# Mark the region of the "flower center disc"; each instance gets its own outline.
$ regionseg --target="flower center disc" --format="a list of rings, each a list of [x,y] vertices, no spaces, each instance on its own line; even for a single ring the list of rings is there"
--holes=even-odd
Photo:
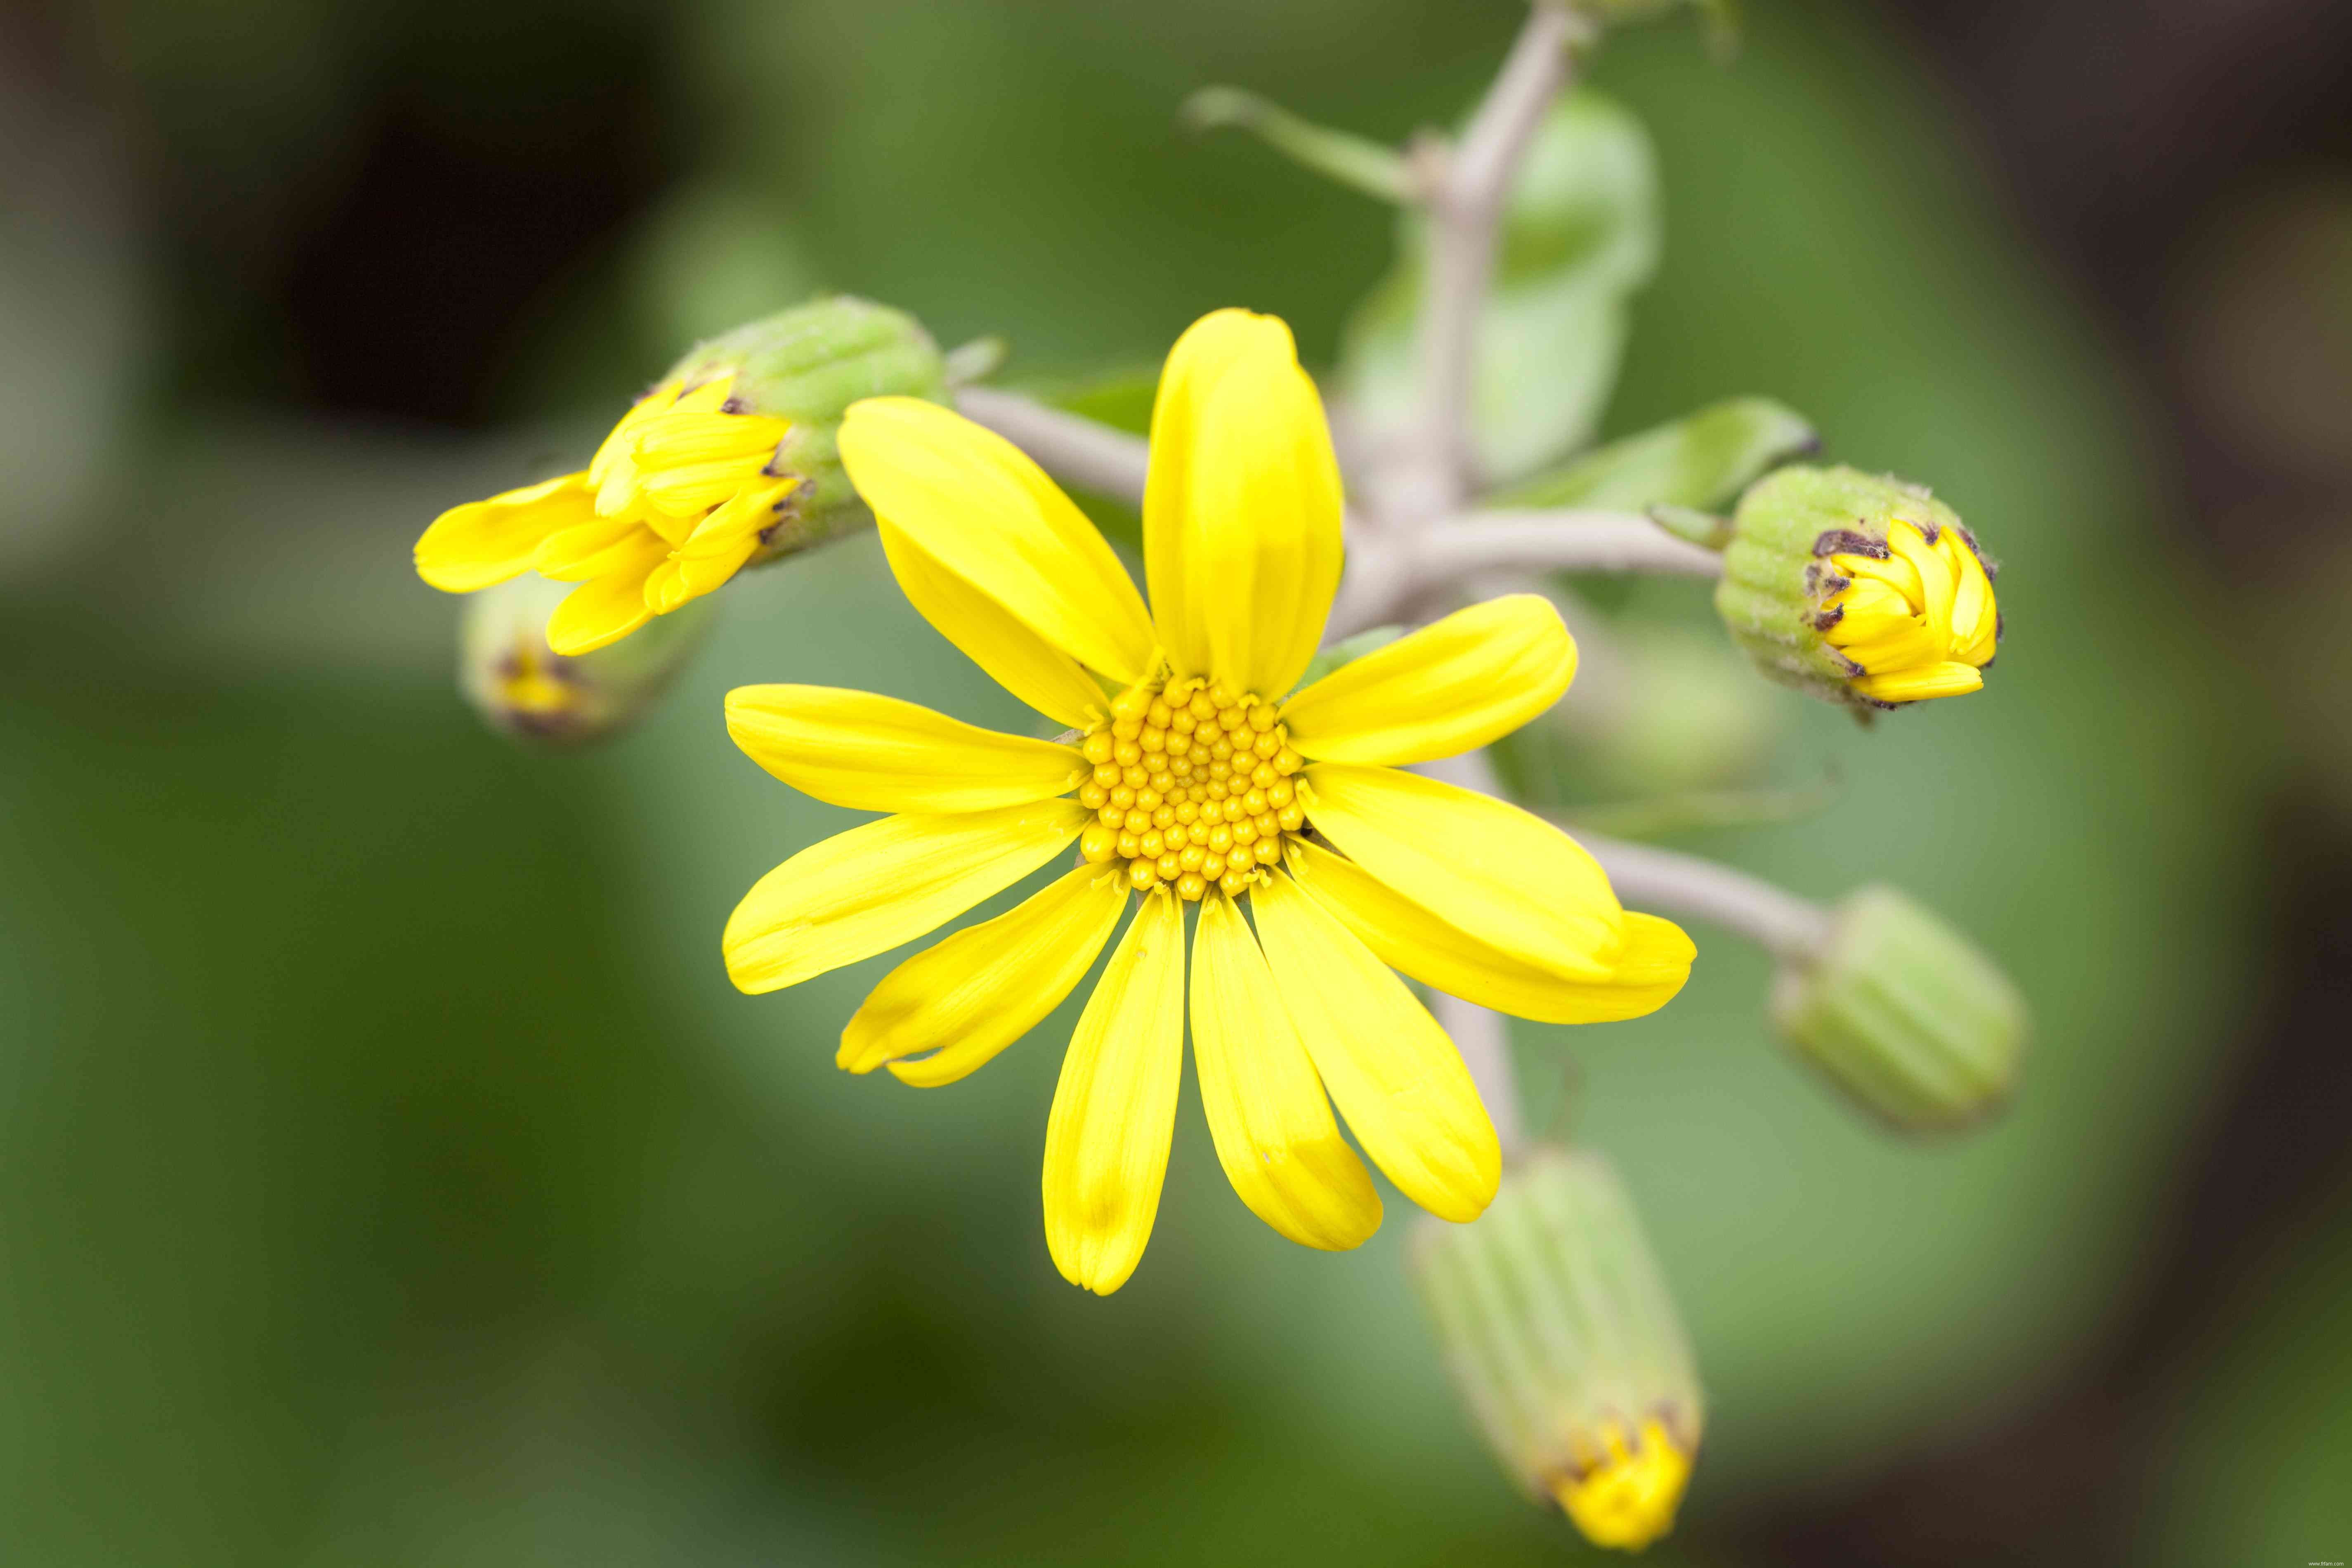
[[[1098,816],[1081,838],[1080,852],[1088,864],[1123,863],[1130,886],[1142,892],[1165,884],[1187,900],[1200,900],[1213,886],[1236,897],[1283,858],[1287,836],[1298,832],[1306,820],[1292,777],[1303,765],[1273,707],[1248,693],[1234,694],[1225,683],[1188,677],[1159,688],[1139,685],[1114,701],[1111,721],[1087,731],[1082,748],[1094,771],[1078,797]]]

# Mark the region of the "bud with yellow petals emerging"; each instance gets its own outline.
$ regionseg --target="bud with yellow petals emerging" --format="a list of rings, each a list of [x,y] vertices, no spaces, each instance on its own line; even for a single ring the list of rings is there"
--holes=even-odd
[[[1560,1508],[1595,1545],[1637,1551],[1671,1531],[1700,1441],[1705,1411],[1692,1358],[1675,1307],[1626,1194],[1607,1161],[1591,1151],[1546,1146],[1533,1150],[1507,1169],[1497,1195],[1483,1215],[1466,1226],[1426,1219],[1415,1236],[1412,1267],[1435,1325],[1452,1378],[1507,1471],[1533,1500]]]
[[[1994,961],[1939,917],[1895,888],[1873,886],[1857,889],[1838,906],[1819,952],[1810,962],[1782,969],[1770,1002],[1774,1024],[1787,1043],[1867,1112],[1895,1129],[1916,1132],[1951,1131],[1974,1124],[2006,1102],[2014,1083],[2030,1025],[2025,1000]]]
[[[548,644],[549,617],[571,589],[534,574],[520,577],[474,595],[466,605],[459,633],[459,685],[468,701],[492,728],[529,746],[573,749],[611,737],[648,711],[701,646],[717,618],[715,602],[699,598],[616,646],[580,655],[560,655]]]
[[[556,608],[547,626],[550,646],[569,658],[605,647],[722,585],[742,568],[802,550],[871,521],[837,458],[836,431],[850,402],[890,393],[933,399],[945,395],[942,356],[911,317],[844,295],[813,301],[739,328],[690,351],[620,419],[585,469],[449,510],[433,523],[415,547],[418,575],[443,591],[472,593],[535,570],[544,577],[581,584]]]
[[[1957,515],[1921,487],[1844,468],[1792,467],[1779,470],[1748,489],[1737,511],[1716,604],[1733,637],[1768,676],[1810,693],[1862,709],[1882,709],[1976,691],[1993,659],[2001,626],[1992,584],[1994,570]]]

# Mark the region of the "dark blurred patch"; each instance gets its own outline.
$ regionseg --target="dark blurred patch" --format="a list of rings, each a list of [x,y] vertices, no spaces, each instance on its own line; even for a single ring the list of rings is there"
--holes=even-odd
[[[2351,1234],[2352,1152],[2342,1132],[2352,1121],[2352,1061],[2342,1050],[2343,1020],[2352,1009],[2352,852],[2325,833],[2325,813],[2306,799],[2288,804],[2273,831],[2282,863],[2297,868],[2278,891],[2280,961],[2267,991],[2277,1000],[2242,1041],[2233,1083],[2210,1110],[2210,1136],[2174,1179],[2179,1205],[2167,1233],[2157,1238],[2140,1288],[2092,1363],[2007,1423],[1918,1453],[1860,1487],[1782,1505],[1755,1529],[1748,1543],[1763,1562],[1960,1568],[1994,1561],[2033,1566],[2134,1563],[2154,1529],[2149,1507],[2179,1433],[2181,1405],[2219,1343],[2265,1300],[2287,1287],[2282,1259],[2343,1255]]]
[[[2289,395],[2258,381],[2219,391],[2200,343],[2220,316],[2242,349],[2248,338],[2215,252],[2284,253],[2280,188],[2352,189],[2352,11],[2326,0],[2260,0],[2222,7],[2194,0],[2117,0],[2063,7],[2034,0],[1888,0],[1922,39],[1935,64],[1967,98],[2022,215],[2101,310],[2162,403],[2210,571],[2248,596],[2305,573],[2296,557],[2342,539],[2352,496],[2314,482],[2277,441],[2322,410],[2290,422],[2244,394]],[[1745,1538],[1759,1560],[1791,1564],[2120,1564],[2141,1560],[2155,1496],[2192,1381],[2284,1251],[2341,1245],[2352,1178],[2352,1064],[2341,1048],[2352,974],[2352,856],[2342,813],[2303,790],[2280,801],[2273,828],[2271,1006],[2246,1023],[2230,1092],[2210,1106],[2201,1145],[2183,1152],[2169,1222],[2153,1240],[2139,1289],[2116,1310],[2104,1354],[2007,1423],[1922,1449],[1860,1487],[1780,1505]],[[2304,357],[2327,352],[2330,321],[2301,323]],[[2273,316],[2296,305],[2273,276],[2253,292]]]
[[[2259,463],[2249,464],[2224,437],[2182,406],[2191,397],[2169,367],[2164,316],[2173,279],[2212,212],[2314,164],[2352,169],[2352,9],[2331,0],[2097,0],[2096,4],[2051,5],[2045,0],[1882,0],[1917,33],[1935,67],[1969,99],[2007,189],[2044,243],[2073,268],[2082,299],[2105,310],[2143,360],[2149,384],[2167,390],[2203,536],[2227,550],[2248,546],[2249,512],[2235,503],[2267,483]]]
[[[499,138],[492,126],[434,125],[403,108],[389,114],[323,219],[300,235],[273,302],[283,310],[299,395],[312,407],[471,425],[479,422],[519,329],[542,309],[545,296],[587,258],[592,263],[660,184],[646,157],[645,131],[654,112],[642,82],[623,72],[643,72],[643,51],[611,75],[583,79],[579,98],[565,107],[572,132],[560,137]],[[582,63],[569,52],[556,58],[570,70]]]
[[[686,138],[670,120],[688,107],[665,81],[673,23],[663,7],[631,0],[571,6],[541,0],[488,5],[441,0],[388,9],[265,0],[220,7],[124,0],[108,6],[53,12],[47,27],[21,30],[47,75],[80,79],[79,92],[109,103],[146,182],[176,328],[170,380],[198,403],[255,401],[464,425],[485,421],[509,356],[572,278],[598,265],[614,237],[667,183]]]
[[[934,1257],[944,1237],[928,1237],[931,1253],[916,1247],[878,1246],[826,1281],[808,1321],[772,1324],[768,1341],[748,1359],[775,1369],[760,1400],[770,1440],[780,1452],[845,1484],[891,1488],[903,1483],[900,1462],[919,1468],[1021,1425],[992,1392],[978,1323],[934,1279],[912,1277],[896,1265],[905,1256]],[[893,1455],[893,1468],[877,1471],[875,1455]]]

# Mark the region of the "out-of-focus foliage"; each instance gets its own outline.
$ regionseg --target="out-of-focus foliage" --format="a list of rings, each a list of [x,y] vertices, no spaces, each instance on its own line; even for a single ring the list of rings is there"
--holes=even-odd
[[[1496,506],[1717,509],[1729,506],[1745,488],[1771,468],[1816,447],[1819,436],[1800,415],[1765,397],[1744,397],[1716,404],[1663,426],[1612,441],[1555,470],[1506,488],[1490,499]]]
[[[1623,354],[1630,296],[1648,280],[1656,264],[1661,232],[1657,177],[1648,137],[1639,119],[1598,92],[1580,91],[1562,98],[1538,132],[1507,204],[1494,279],[1478,329],[1479,361],[1473,394],[1473,432],[1480,463],[1494,480],[1514,479],[1585,443],[1598,424]],[[1337,380],[1372,438],[1414,416],[1418,365],[1416,344],[1429,245],[1425,219],[1410,209],[1399,219],[1398,263],[1349,322]]]
[[[907,305],[947,342],[1003,330],[1031,374],[1150,363],[1200,310],[1240,302],[1289,316],[1312,362],[1333,363],[1346,310],[1387,268],[1387,214],[1251,150],[1181,138],[1173,109],[1200,82],[1240,79],[1321,119],[1391,138],[1454,116],[1501,53],[1515,8],[1384,0],[1166,5],[614,2],[583,13],[475,0],[362,15],[299,0],[110,10],[113,82],[255,246],[362,147],[371,81],[397,69],[412,114],[456,137],[586,137],[548,40],[580,58],[637,38],[670,186],[515,321],[493,403],[518,418],[589,417],[485,444],[249,405],[227,369],[277,352],[253,318],[174,305],[136,235],[50,200],[37,209],[102,318],[164,312],[107,351],[79,437],[73,485],[0,495],[6,531],[49,530],[41,570],[0,577],[0,1507],[10,1554],[47,1564],[856,1563],[1551,1563],[1567,1530],[1518,1503],[1453,1405],[1399,1269],[1399,1224],[1356,1255],[1307,1254],[1239,1213],[1190,1113],[1146,1268],[1108,1302],[1060,1284],[1038,1230],[1036,1164],[1068,1010],[964,1085],[922,1092],[834,1069],[836,1030],[887,959],[757,1001],[725,985],[717,932],[753,877],[847,818],[778,786],[726,743],[720,696],[751,679],[853,684],[1014,728],[1028,721],[908,611],[866,540],[827,548],[740,584],[709,651],[639,733],[592,758],[526,758],[482,732],[448,688],[452,604],[412,581],[407,546],[440,506],[551,471],[765,268]],[[1869,878],[1918,890],[2015,975],[2042,1027],[2012,1113],[1972,1142],[1924,1153],[1862,1126],[1769,1043],[1764,960],[1706,930],[1691,988],[1652,1020],[1519,1036],[1534,1092],[1573,1078],[1576,1129],[1622,1170],[1688,1321],[1712,1416],[1680,1531],[1650,1561],[1736,1563],[1740,1521],[2025,1399],[2104,1332],[2251,988],[2246,879],[2274,746],[2159,542],[2160,492],[2113,373],[1958,153],[1936,95],[1853,6],[1765,7],[1727,73],[1673,27],[1612,37],[1599,79],[1648,127],[1672,228],[1601,434],[1644,430],[1728,395],[1766,393],[1806,412],[1837,459],[1926,477],[2001,542],[2011,628],[1996,695],[1892,718],[1874,732],[1755,684],[1729,760],[1702,733],[1653,742],[1703,777],[1850,781],[1822,818],[1693,841],[1826,900]],[[2263,1281],[2182,1411],[2151,1561],[2320,1552],[2342,1538],[2342,1282],[2292,1258]],[[1654,581],[1583,591],[1584,689],[1661,631],[1721,650],[1700,584]],[[9,407],[40,405],[67,356],[0,364]],[[1581,746],[1555,784],[1566,801],[1633,793]]]

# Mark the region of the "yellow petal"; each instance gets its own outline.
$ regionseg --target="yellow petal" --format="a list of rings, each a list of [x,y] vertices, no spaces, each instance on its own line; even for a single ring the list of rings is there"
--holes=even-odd
[[[1124,684],[1144,676],[1154,647],[1149,616],[1124,568],[1094,526],[1027,456],[1003,438],[936,404],[906,397],[882,397],[852,404],[839,432],[839,454],[857,489],[878,517],[906,534],[940,565],[986,595],[1054,647]]]
[[[1294,1241],[1326,1251],[1358,1247],[1379,1228],[1382,1207],[1361,1161],[1341,1138],[1320,1080],[1276,990],[1257,941],[1232,900],[1213,895],[1202,902],[1189,990],[1195,1061],[1203,1107],[1221,1163],[1244,1204],[1276,1230]]]
[[[735,375],[730,372],[686,386],[676,386],[674,401],[667,405],[667,412],[713,414],[721,412],[732,396]],[[664,410],[656,407],[647,416]]]
[[[1083,1013],[1064,1061],[1050,1116],[1043,1177],[1043,1205],[1049,1251],[1062,1275],[1072,1283],[1106,1296],[1126,1283],[1142,1255],[1153,1226],[1169,1155],[1181,1067],[1184,966],[1183,918],[1174,895],[1163,890],[1146,896]]]
[[[1281,710],[1294,747],[1309,758],[1362,763],[1402,764],[1462,754],[1517,729],[1559,700],[1576,673],[1577,650],[1555,608],[1538,595],[1514,595],[1470,606],[1340,668],[1294,697]]]
[[[771,454],[791,429],[788,421],[767,416],[714,412],[680,411],[676,408],[644,420],[632,429],[630,450],[641,468],[650,473],[667,466],[688,467]]]
[[[1907,702],[1970,693],[1982,689],[1983,679],[1976,666],[1958,661],[1912,667],[1853,679],[1853,689],[1864,696],[1885,702]]]
[[[920,615],[999,684],[1036,710],[1066,726],[1083,729],[1108,708],[1103,691],[1070,657],[1052,646],[987,595],[940,566],[901,531],[885,522],[877,527],[887,559],[904,594]]]
[[[637,500],[638,472],[633,453],[635,432],[646,423],[679,406],[680,384],[667,381],[650,389],[631,406],[600,445],[587,471],[589,483],[595,493],[598,512],[611,517],[629,512]]]
[[[509,580],[531,567],[535,552],[550,535],[593,519],[593,493],[583,472],[559,478],[446,510],[428,528],[415,546],[415,563],[420,577],[430,585],[449,592],[471,592]]]
[[[688,554],[682,550],[674,555],[671,563],[676,569],[681,592],[677,603],[706,595],[724,585],[756,552],[759,547],[757,537],[746,537],[729,549]],[[677,602],[661,605],[662,614],[677,608]]]
[[[1002,916],[957,933],[896,967],[869,995],[845,1029],[835,1062],[846,1070],[862,1074],[886,1063],[900,1080],[926,1088],[960,1080],[1034,1027],[1076,987],[1109,937],[1127,901],[1124,881],[1096,865],[1080,866]]]
[[[1560,1024],[1611,1022],[1647,1016],[1673,998],[1686,979],[1696,951],[1687,936],[1670,922],[1632,910],[1623,914],[1625,940],[1610,976],[1596,982],[1570,981],[1522,963],[1446,922],[1340,856],[1303,842],[1294,847],[1292,865],[1301,885],[1358,936],[1382,963],[1438,990],[1521,1018]]]
[[[1885,584],[1873,580],[1858,580],[1836,597],[1834,606],[1842,613],[1831,627],[1831,640],[1840,645],[1876,641],[1914,632],[1918,623],[1906,600]]]
[[[1886,672],[1911,669],[1942,661],[1944,644],[1926,623],[1912,619],[1900,629],[1873,640],[1853,640],[1838,643],[1839,651],[1867,672]]]
[[[649,575],[644,586],[643,595],[651,613],[655,615],[668,615],[693,596],[687,584],[677,559],[673,555],[666,555],[665,561]]]
[[[740,491],[774,479],[765,471],[790,426],[785,421],[755,416],[671,412],[646,421],[635,432],[633,446],[640,494],[656,508],[676,516],[696,516],[733,498]]]
[[[1342,497],[1339,475],[1318,395],[1298,363],[1289,330],[1275,318],[1226,310],[1198,321],[1171,352],[1156,402],[1146,505],[1147,562],[1164,645],[1181,651],[1187,672],[1218,674],[1263,697],[1278,697],[1297,683],[1320,642],[1340,567]],[[1163,604],[1163,584],[1180,584]]]
[[[1317,762],[1303,773],[1312,792],[1307,821],[1358,865],[1441,919],[1536,969],[1572,980],[1602,981],[1612,973],[1622,938],[1622,910],[1598,863],[1560,829],[1495,797],[1394,769]]]
[[[1920,531],[1911,524],[1898,521],[1888,526],[1888,544],[1899,556],[1911,562],[1922,582],[1922,612],[1934,640],[1937,658],[1949,647],[1952,611],[1956,587],[1952,566],[1938,548],[1928,544]]]
[[[924,934],[1034,870],[1074,841],[1094,815],[1075,801],[1057,800],[954,816],[898,816],[866,824],[809,847],[768,873],[748,893],[729,919],[722,943],[730,975],[740,989],[753,994],[773,991],[880,952]]]
[[[544,540],[533,553],[532,565],[541,574],[556,581],[578,582],[599,576],[622,564],[634,553],[622,549],[641,531],[643,526],[628,517],[598,518],[563,529]]]
[[[1089,765],[1076,748],[978,728],[910,702],[875,694],[822,687],[776,684],[737,688],[725,700],[728,732],[748,755],[777,778],[821,800],[858,810],[944,814],[980,811],[1045,799],[1072,790],[1084,781]]]
[[[572,658],[614,643],[643,625],[654,614],[645,596],[647,581],[668,559],[668,547],[657,535],[642,529],[600,559],[614,564],[602,574],[584,583],[565,598],[549,620],[548,637],[550,647],[558,654]]]
[[[1958,535],[1957,530],[1947,530],[1940,545],[1952,564],[1957,586],[1952,614],[1951,634],[1955,657],[1973,665],[1983,665],[1993,656],[1996,627],[1996,609],[1990,583],[1973,550]]]
[[[1257,931],[1278,992],[1323,1083],[1367,1154],[1409,1198],[1446,1220],[1465,1223],[1477,1217],[1495,1195],[1500,1173],[1500,1145],[1475,1086],[1452,1041],[1406,985],[1322,906],[1279,871],[1251,894]]]
[[[1146,496],[1142,507],[1148,587],[1159,637],[1179,676],[1208,674],[1212,654],[1200,605],[1193,601],[1188,585],[1184,532],[1192,510],[1192,458],[1202,404],[1209,391],[1238,361],[1255,352],[1287,352],[1287,331],[1279,321],[1237,309],[1224,309],[1202,317],[1180,337],[1162,366],[1152,414]]]
[[[681,556],[693,557],[727,555],[747,542],[756,544],[760,533],[781,520],[781,505],[800,485],[798,479],[788,479],[744,489],[700,521],[678,549]]]
[[[1914,615],[1923,613],[1925,590],[1915,563],[1905,554],[1890,550],[1890,554],[1884,559],[1843,552],[1832,557],[1832,563],[1855,581],[1876,581],[1888,585],[1905,600]]]

